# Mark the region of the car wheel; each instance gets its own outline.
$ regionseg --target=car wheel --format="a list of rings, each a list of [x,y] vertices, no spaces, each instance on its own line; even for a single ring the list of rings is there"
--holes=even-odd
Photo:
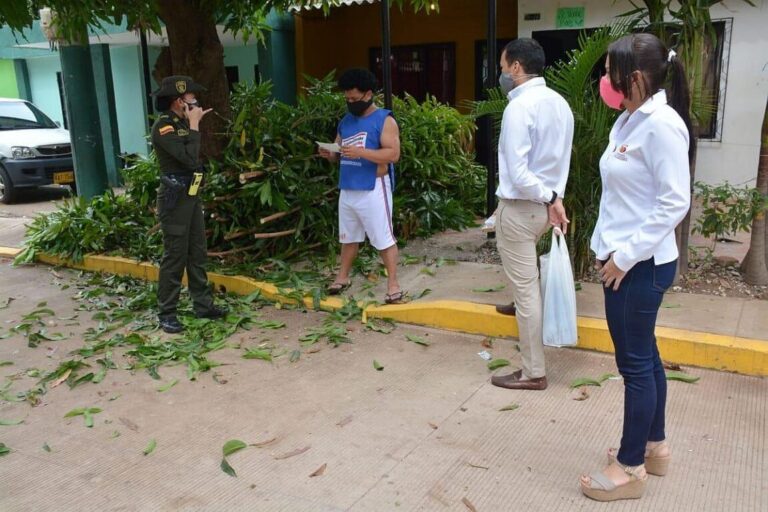
[[[0,202],[6,204],[10,204],[16,199],[17,192],[6,170],[0,165]]]

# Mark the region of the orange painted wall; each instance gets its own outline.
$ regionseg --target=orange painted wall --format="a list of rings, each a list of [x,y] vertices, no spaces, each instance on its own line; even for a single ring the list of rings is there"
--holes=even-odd
[[[351,67],[369,67],[369,48],[381,46],[380,23],[380,4],[334,7],[327,18],[321,10],[303,11],[296,15],[296,51],[297,83],[300,91],[305,84],[303,74],[320,78],[333,70],[341,71]],[[390,10],[391,46],[435,43],[455,42],[456,47],[456,104],[460,105],[462,101],[474,99],[475,87],[475,40],[486,40],[486,2],[482,0],[439,0],[440,12],[428,14],[424,12],[414,13],[410,7],[404,7],[402,13],[396,6]],[[517,36],[517,0],[497,0],[497,38],[513,38]]]

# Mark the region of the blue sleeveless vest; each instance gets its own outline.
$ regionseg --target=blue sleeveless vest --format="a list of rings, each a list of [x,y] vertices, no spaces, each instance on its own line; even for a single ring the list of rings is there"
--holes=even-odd
[[[386,118],[391,115],[391,111],[379,108],[367,116],[363,117],[358,117],[348,113],[344,116],[339,124],[338,130],[342,146],[358,146],[370,149],[380,149],[380,139]],[[339,188],[350,190],[374,190],[378,164],[365,159],[350,159],[341,157],[340,164]],[[390,164],[389,173],[392,187],[394,188],[394,165]]]

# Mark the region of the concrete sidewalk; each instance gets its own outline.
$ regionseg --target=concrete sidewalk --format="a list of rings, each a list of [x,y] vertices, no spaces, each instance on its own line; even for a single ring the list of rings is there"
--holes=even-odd
[[[21,425],[0,426],[0,440],[13,450],[0,458],[0,510],[11,512],[104,510],[149,511],[443,511],[467,512],[469,502],[480,512],[637,511],[681,512],[734,510],[747,512],[768,510],[768,384],[765,379],[691,368],[686,371],[702,378],[696,385],[670,381],[667,423],[674,461],[667,477],[651,477],[646,495],[639,501],[600,504],[584,498],[578,489],[578,474],[603,467],[606,447],[616,445],[620,435],[623,385],[613,379],[591,389],[588,400],[574,401],[568,386],[575,378],[617,373],[611,356],[586,351],[546,349],[550,387],[544,392],[508,391],[491,386],[480,337],[400,324],[389,336],[365,330],[359,324],[348,323],[353,343],[334,349],[327,345],[291,364],[285,356],[270,362],[241,359],[242,351],[229,347],[209,355],[223,365],[191,382],[182,367],[160,367],[161,381],[152,380],[144,371],[111,370],[102,383],[51,389],[37,408],[23,403],[0,403],[0,420],[25,420]],[[72,316],[78,304],[70,299],[78,290],[55,285],[49,266],[12,267],[0,260],[1,296],[17,298],[0,315],[3,332],[43,301],[61,317]],[[26,368],[52,369],[83,343],[81,335],[99,323],[80,311],[80,325],[71,327],[69,339],[30,348],[19,335],[0,341],[0,360],[14,363],[0,368],[2,378],[23,373]],[[325,314],[269,308],[260,311],[261,319],[284,321],[287,328],[266,333],[257,329],[235,335],[233,342],[254,346],[266,337],[287,350],[294,350],[306,328],[320,324]],[[232,479],[220,470],[221,446],[231,438],[254,444],[275,438],[266,447],[251,447],[228,457],[238,476]],[[63,419],[64,414],[75,407],[102,407],[93,428],[86,428],[81,417]],[[492,355],[520,363],[512,341],[497,340]],[[13,391],[28,389],[36,380],[23,375],[13,382]],[[427,348],[406,341],[405,333],[420,335],[432,343]],[[180,383],[162,394],[156,389],[174,378]],[[67,282],[75,273],[62,268],[55,279]],[[149,456],[141,454],[151,438],[158,446]],[[306,452],[286,458],[281,457],[308,446]],[[510,403],[520,406],[514,411],[499,411]],[[384,365],[384,371],[374,371],[373,359]],[[120,368],[123,359],[117,352],[113,358]],[[323,475],[309,476],[325,464]]]
[[[403,264],[398,269],[401,284],[415,300],[407,305],[382,308],[368,307],[366,315],[388,317],[401,322],[494,336],[517,336],[517,327],[514,318],[496,314],[492,305],[509,302],[508,280],[500,265],[473,263],[461,260],[474,257],[480,247],[487,242],[486,236],[477,229],[460,232],[445,232],[425,240],[413,240],[401,251]],[[768,375],[768,300],[759,300],[668,292],[660,312],[657,333],[662,357],[671,362],[757,375]],[[580,348],[610,352],[612,345],[604,319],[602,289],[598,284],[583,283],[577,294],[577,306]],[[97,256],[90,258],[78,268],[133,275],[147,279],[156,279],[156,268],[130,260]],[[0,217],[0,256],[14,256],[23,239],[21,219]],[[218,285],[247,294],[257,289],[268,290],[274,300],[284,300],[270,285],[250,279],[213,274],[209,276]],[[362,301],[383,300],[386,289],[383,278],[376,283],[355,275],[352,288],[344,294]],[[746,249],[744,244],[732,244],[716,250],[738,258],[737,251]],[[332,309],[342,304],[332,297],[323,307]],[[72,263],[49,258],[48,262],[68,265]]]

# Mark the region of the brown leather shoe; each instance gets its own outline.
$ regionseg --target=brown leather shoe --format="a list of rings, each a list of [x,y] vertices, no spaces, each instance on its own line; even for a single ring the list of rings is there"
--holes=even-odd
[[[496,311],[501,314],[505,315],[514,316],[516,315],[516,307],[514,301],[509,304],[503,305],[496,305]]]
[[[522,376],[522,370],[519,370],[510,374],[502,376],[492,376],[491,383],[495,386],[508,389],[527,390],[545,390],[548,385],[546,377],[535,378],[526,380],[521,380]]]

